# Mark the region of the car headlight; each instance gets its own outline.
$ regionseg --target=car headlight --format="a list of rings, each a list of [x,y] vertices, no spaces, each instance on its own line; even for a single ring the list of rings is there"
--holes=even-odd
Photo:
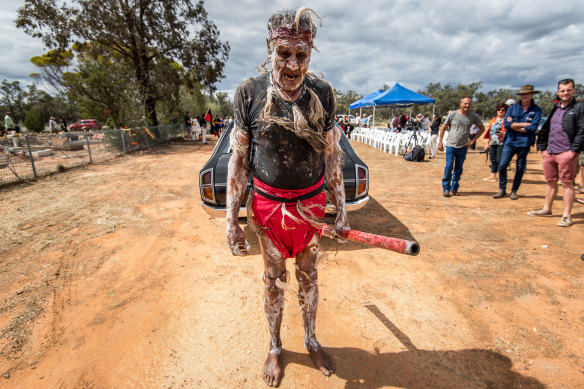
[[[213,202],[214,204],[215,200],[213,186],[213,169],[209,169],[204,171],[200,173],[200,184],[201,196],[204,201]]]
[[[364,166],[356,164],[355,166],[356,172],[356,191],[355,198],[360,197],[368,193],[368,169]]]

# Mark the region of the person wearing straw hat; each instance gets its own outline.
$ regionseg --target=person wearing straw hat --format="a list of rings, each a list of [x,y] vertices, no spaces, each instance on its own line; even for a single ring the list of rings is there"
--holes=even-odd
[[[499,166],[499,192],[493,196],[496,200],[507,196],[506,190],[507,180],[507,169],[513,157],[517,154],[516,165],[516,169],[511,190],[510,199],[517,200],[518,198],[517,192],[521,184],[522,178],[526,169],[526,164],[527,156],[531,147],[535,142],[535,133],[538,127],[542,114],[541,108],[534,103],[533,97],[541,91],[534,90],[534,85],[523,85],[518,93],[520,101],[510,107],[505,114],[504,123],[506,130],[503,140],[503,149]]]

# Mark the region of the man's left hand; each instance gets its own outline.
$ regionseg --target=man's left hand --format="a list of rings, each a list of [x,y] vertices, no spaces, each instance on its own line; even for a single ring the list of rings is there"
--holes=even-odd
[[[344,217],[340,217],[338,214],[335,222],[335,225],[336,229],[343,230],[349,230],[351,229],[345,213],[345,215]]]
[[[349,230],[351,229],[348,221],[346,212],[337,212],[337,216],[335,222],[335,229],[336,231],[343,230]],[[341,243],[345,243],[347,241],[337,236],[336,236],[332,238],[334,240]]]

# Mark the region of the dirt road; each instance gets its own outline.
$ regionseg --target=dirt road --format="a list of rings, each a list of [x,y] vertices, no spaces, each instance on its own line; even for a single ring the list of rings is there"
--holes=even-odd
[[[53,176],[31,184],[0,190],[2,227],[0,234],[0,388],[262,388],[261,368],[268,346],[267,327],[261,304],[263,270],[257,240],[245,229],[252,246],[250,257],[232,258],[225,244],[223,220],[211,218],[199,206],[198,171],[211,154],[212,146],[176,144],[152,154],[134,155]],[[468,154],[459,197],[443,198],[440,183],[445,158],[415,164],[355,142],[355,149],[371,168],[370,203],[363,209],[349,214],[350,224],[356,229],[419,241],[422,253],[414,258],[353,243],[344,245],[323,241],[328,257],[319,267],[320,300],[316,335],[336,361],[338,373],[327,379],[315,370],[303,346],[303,333],[299,309],[294,294],[288,294],[282,328],[284,375],[281,388],[544,388],[584,388],[584,263],[579,258],[584,249],[584,207],[575,203],[573,227],[557,228],[562,202],[554,204],[555,218],[527,217],[526,211],[542,205],[544,188],[538,154],[530,154],[519,201],[491,199],[497,184],[481,181],[489,173],[482,154]]]

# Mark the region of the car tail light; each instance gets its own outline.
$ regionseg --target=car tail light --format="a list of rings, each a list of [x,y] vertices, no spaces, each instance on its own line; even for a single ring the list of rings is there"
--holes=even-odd
[[[202,172],[200,176],[200,184],[201,196],[204,201],[215,202],[213,186],[213,169],[209,169]]]
[[[211,185],[212,183],[212,172],[213,171],[209,170],[202,174],[202,184],[205,185]]]
[[[356,192],[355,197],[360,197],[364,195],[368,192],[368,170],[366,167],[356,164],[355,166],[357,179],[356,186]]]

